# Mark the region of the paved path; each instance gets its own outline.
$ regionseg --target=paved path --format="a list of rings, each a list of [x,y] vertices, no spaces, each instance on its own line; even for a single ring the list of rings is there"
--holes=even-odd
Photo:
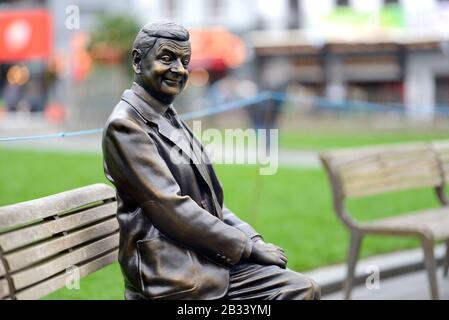
[[[356,273],[358,281],[358,285],[354,287],[352,297],[354,299],[383,299],[387,300],[408,299],[430,299],[430,290],[428,285],[427,276],[423,266],[424,256],[421,248],[416,248],[379,255],[373,256],[360,260],[357,264]],[[323,299],[343,299],[342,287],[342,283],[346,277],[346,263],[341,264],[326,266],[305,273],[321,285],[323,294]],[[441,299],[449,299],[449,278],[442,277],[443,269],[441,265],[437,270],[438,279],[438,283]],[[441,263],[445,254],[445,246],[441,244],[435,247],[434,253],[437,260]],[[372,285],[373,275],[374,270],[378,271],[378,288]],[[366,282],[372,289],[368,289]]]
[[[381,278],[379,284],[379,289],[373,289],[369,290],[365,285],[361,285],[354,288],[351,299],[356,300],[426,300],[430,299],[430,290],[428,285],[427,276],[425,271],[420,271],[382,280]],[[438,281],[440,296],[440,300],[449,300],[449,278],[444,278],[442,274],[442,268],[440,268],[438,274]],[[322,300],[338,300],[343,299],[343,292],[338,292],[322,296]]]

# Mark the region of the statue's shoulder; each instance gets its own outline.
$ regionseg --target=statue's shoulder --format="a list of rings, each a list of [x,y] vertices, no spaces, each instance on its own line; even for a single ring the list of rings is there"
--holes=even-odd
[[[107,129],[114,125],[127,123],[131,125],[139,127],[144,126],[142,119],[138,113],[130,104],[123,100],[120,100],[116,105],[107,120],[105,125],[105,129]]]

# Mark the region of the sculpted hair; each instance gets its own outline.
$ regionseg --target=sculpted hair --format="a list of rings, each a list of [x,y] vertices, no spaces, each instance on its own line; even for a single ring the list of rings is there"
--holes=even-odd
[[[158,38],[170,39],[178,41],[189,41],[189,33],[187,29],[180,25],[176,23],[172,22],[163,21],[159,22],[149,23],[142,27],[138,33],[134,41],[133,45],[133,49],[138,49],[144,58],[154,45]]]

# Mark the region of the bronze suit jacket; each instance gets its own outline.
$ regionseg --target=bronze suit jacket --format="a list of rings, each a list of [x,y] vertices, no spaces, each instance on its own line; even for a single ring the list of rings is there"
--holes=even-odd
[[[189,137],[192,133],[183,121],[182,125],[186,136],[179,138],[174,127],[162,114],[166,110],[137,84],[133,84],[132,90],[126,90],[108,120],[103,135],[104,166],[106,177],[115,185],[117,192],[118,210],[117,215],[120,231],[119,261],[127,289],[140,294],[149,299],[212,299],[219,298],[226,294],[229,283],[229,268],[250,255],[253,239],[260,235],[249,225],[242,221],[223,205],[223,190],[211,164],[186,162],[195,159],[195,154],[189,151]],[[201,148],[200,142],[193,137],[190,142]]]

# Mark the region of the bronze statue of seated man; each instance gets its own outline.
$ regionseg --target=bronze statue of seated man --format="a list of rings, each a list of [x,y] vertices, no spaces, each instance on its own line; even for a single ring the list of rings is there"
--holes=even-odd
[[[189,75],[188,68],[191,52],[188,31],[180,25],[169,22],[146,24],[137,34],[132,51],[132,65],[135,75],[131,89],[126,90],[107,121],[103,136],[104,167],[106,176],[116,186],[118,206],[117,216],[120,227],[119,261],[125,282],[125,299],[319,299],[319,287],[307,277],[286,268],[287,258],[282,248],[264,242],[262,237],[248,224],[240,219],[223,204],[223,191],[210,161],[201,161],[208,155],[185,152],[187,145],[201,151],[201,145],[185,122],[180,119],[172,105],[175,98],[184,88]]]

